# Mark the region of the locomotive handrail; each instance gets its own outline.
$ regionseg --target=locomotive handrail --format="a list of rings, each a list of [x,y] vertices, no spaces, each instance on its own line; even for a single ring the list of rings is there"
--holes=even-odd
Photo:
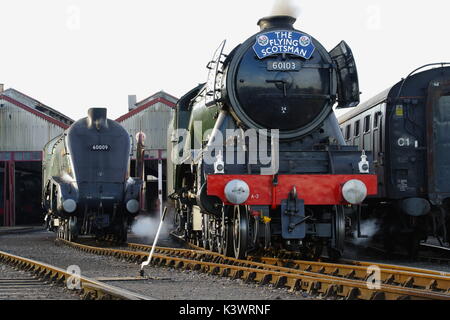
[[[439,63],[432,63],[424,65],[412,71],[407,77],[403,79],[402,85],[400,87],[397,95],[396,100],[399,99],[400,95],[407,80],[418,71],[425,68],[433,66],[439,66],[444,67],[444,65],[450,65],[450,62],[441,62]]]

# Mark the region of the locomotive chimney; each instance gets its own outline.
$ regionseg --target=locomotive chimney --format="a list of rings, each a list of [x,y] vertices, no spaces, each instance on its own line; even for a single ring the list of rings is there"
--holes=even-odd
[[[128,95],[128,110],[131,111],[135,109],[136,109],[137,97],[136,95]]]
[[[107,127],[107,109],[105,108],[92,108],[88,110],[88,127],[90,127],[95,126],[98,131],[102,127]]]
[[[293,24],[298,20],[294,17],[287,15],[275,15],[271,16],[265,17],[259,20],[257,24],[260,27],[261,31],[268,29],[278,28],[279,29],[294,29]]]

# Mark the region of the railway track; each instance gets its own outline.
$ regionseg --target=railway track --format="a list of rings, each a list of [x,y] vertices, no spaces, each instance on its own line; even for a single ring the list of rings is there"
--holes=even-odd
[[[437,264],[442,265],[450,265],[450,248],[430,244],[426,243],[420,243],[421,252],[413,259],[422,262],[428,262]],[[391,258],[402,259],[412,259],[408,254],[397,252],[389,253],[388,255],[387,251],[377,246],[370,245],[362,247],[364,250],[369,251],[375,255],[383,257],[387,255]],[[351,242],[352,241],[347,241],[346,244],[352,247],[357,248],[358,246]],[[426,251],[427,253],[422,252]]]
[[[25,258],[0,251],[0,265],[6,265],[5,270],[0,277],[0,298],[13,299],[25,299],[29,298],[34,300],[41,299],[47,299],[46,293],[51,290],[52,286],[67,286],[68,281],[75,281],[72,286],[81,299],[90,300],[150,300],[151,298],[134,293],[123,289],[108,285],[92,279],[82,276],[75,276],[67,271],[41,262]],[[27,271],[18,278],[16,270]]]
[[[77,298],[66,293],[55,289],[51,284],[41,279],[37,278],[33,275],[23,271],[19,271],[9,266],[4,265],[0,265],[0,300],[46,300],[61,299],[68,300]]]
[[[325,298],[374,300],[379,299],[394,300],[398,299],[443,300],[450,300],[450,274],[418,269],[387,265],[372,265],[354,261],[348,261],[343,264],[337,264],[322,262],[311,262],[296,260],[259,257],[251,257],[247,260],[239,260],[202,249],[180,249],[156,247],[152,262],[153,265],[166,266],[191,270],[196,270],[235,279],[288,288],[293,291],[302,291]],[[129,243],[126,250],[90,246],[63,240],[57,240],[61,243],[83,251],[95,254],[113,256],[133,262],[139,263],[147,259],[151,246]],[[379,277],[380,283],[368,283],[377,273]]]
[[[447,247],[434,245],[426,243],[421,243],[420,246],[421,248],[431,252],[435,255],[425,255],[421,254],[418,258],[422,261],[426,261],[445,265],[450,265],[450,248]]]

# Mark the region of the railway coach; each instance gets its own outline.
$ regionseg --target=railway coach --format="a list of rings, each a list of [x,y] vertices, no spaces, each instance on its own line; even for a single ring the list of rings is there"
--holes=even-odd
[[[406,77],[386,90],[338,119],[347,144],[357,146],[360,150],[373,151],[374,166],[378,179],[378,196],[369,198],[362,212],[362,217],[368,219],[373,218],[378,219],[379,237],[389,251],[393,250],[396,243],[404,244],[413,256],[417,251],[419,242],[431,235],[435,236],[442,245],[449,245],[450,227],[449,211],[450,199],[450,68],[448,63],[434,63],[416,69]]]

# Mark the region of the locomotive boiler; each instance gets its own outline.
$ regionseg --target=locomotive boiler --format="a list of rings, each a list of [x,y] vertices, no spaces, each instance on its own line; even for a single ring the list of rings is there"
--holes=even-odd
[[[350,47],[343,41],[329,53],[313,36],[293,28],[296,19],[290,16],[269,16],[258,21],[261,31],[238,46],[227,55],[223,54],[225,42],[220,45],[208,67],[208,82],[193,89],[179,100],[171,127],[169,146],[172,164],[168,166],[168,193],[175,203],[176,211],[175,217],[176,231],[181,237],[215,251],[241,259],[250,252],[262,248],[288,249],[300,252],[309,258],[318,258],[325,246],[330,256],[338,258],[344,250],[344,238],[349,222],[345,214],[377,191],[376,176],[372,174],[371,154],[358,151],[355,147],[346,146],[333,109],[337,101],[337,108],[352,108],[359,104],[359,88],[356,66]]]
[[[129,169],[131,141],[127,132],[119,123],[107,118],[107,110],[103,108],[93,108],[88,110],[88,117],[75,122],[71,127],[62,134],[49,142],[44,149],[42,200],[43,207],[46,213],[46,223],[49,229],[57,231],[59,237],[72,241],[79,235],[94,235],[98,238],[110,237],[117,241],[125,242],[127,238],[127,231],[129,222],[139,211],[139,196],[142,183],[140,179],[130,177]]]

